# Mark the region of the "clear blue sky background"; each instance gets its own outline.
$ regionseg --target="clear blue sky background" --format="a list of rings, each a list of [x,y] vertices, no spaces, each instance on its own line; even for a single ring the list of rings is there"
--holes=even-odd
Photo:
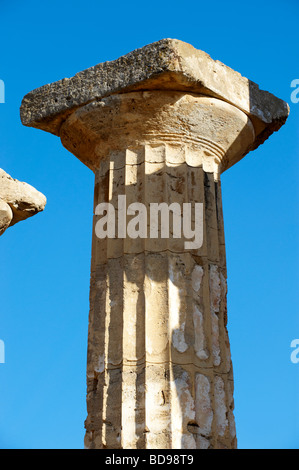
[[[137,48],[166,37],[181,39],[208,53],[289,103],[291,111],[287,124],[260,147],[223,175],[222,180],[228,267],[228,322],[235,376],[235,411],[239,448],[299,448],[299,365],[290,362],[291,340],[299,337],[298,292],[298,175],[298,140],[299,104],[291,104],[291,80],[299,79],[298,42],[299,5],[297,0],[206,1],[171,1],[131,2],[0,0],[0,77],[6,84],[6,104],[0,104],[0,166],[15,178],[30,183],[46,195],[48,202],[44,212],[8,230],[0,239],[0,338],[5,342],[6,362],[0,365],[0,448],[83,448],[85,413],[85,382],[93,192],[93,174],[62,146],[58,138],[44,132],[21,126],[19,108],[23,96],[34,88],[74,74],[97,63],[114,59]]]

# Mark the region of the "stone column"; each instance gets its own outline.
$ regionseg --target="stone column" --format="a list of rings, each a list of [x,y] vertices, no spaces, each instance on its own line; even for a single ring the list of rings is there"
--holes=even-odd
[[[201,448],[236,448],[236,435],[233,412],[233,376],[227,328],[226,283],[226,265],[220,179],[220,174],[257,146],[282,125],[288,114],[287,105],[229,69],[183,43],[172,40],[164,40],[132,53],[112,63],[106,63],[77,75],[71,83],[62,81],[37,90],[24,98],[21,112],[23,123],[52,132],[60,136],[63,145],[94,171],[95,181],[87,371],[87,412],[85,444],[87,448]],[[185,203],[203,203],[203,239],[199,246],[188,245],[188,236],[174,237],[173,220],[181,216]],[[152,204],[177,204],[169,218],[170,234],[164,238],[160,232],[157,239],[151,237],[152,220],[150,211]],[[103,215],[98,212],[101,203],[110,203],[109,223],[114,213],[116,222],[115,233],[103,239],[98,238],[97,226]],[[140,202],[147,211],[147,226],[138,227],[140,237],[133,238],[125,231],[140,209]],[[39,107],[46,95],[49,102],[48,111]]]

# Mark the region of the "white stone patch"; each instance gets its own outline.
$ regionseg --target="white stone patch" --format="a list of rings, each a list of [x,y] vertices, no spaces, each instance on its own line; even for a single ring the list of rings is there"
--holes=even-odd
[[[96,369],[95,370],[96,372],[101,373],[104,371],[105,367],[105,354],[101,355],[99,355],[98,360],[98,365]]]
[[[215,366],[221,365],[220,364],[221,360],[220,355],[219,334],[219,320],[217,315],[212,311],[211,312],[212,333],[212,346],[213,362]]]
[[[223,352],[224,356],[226,370],[229,371],[231,366],[231,354],[229,341],[227,332],[228,331],[224,330],[225,337],[224,338],[224,348]],[[220,281],[221,285],[222,297],[225,300],[227,292],[227,283],[226,279],[222,273],[221,271],[220,273]]]
[[[233,412],[234,405],[233,390],[233,382],[229,380],[228,383],[227,389],[228,399],[228,404],[229,410],[228,414],[229,428],[230,434],[233,439],[236,435],[236,431],[235,420]]]
[[[173,329],[172,330],[172,343],[175,348],[178,351],[182,353],[186,351],[188,349],[188,345],[185,343],[184,332],[185,326],[185,322],[184,322],[180,325],[180,329],[175,328]]]
[[[210,265],[210,303],[211,309],[215,312],[219,312],[220,301],[221,295],[221,286],[219,273],[217,265]]]
[[[215,409],[216,427],[218,436],[224,436],[226,429],[228,425],[227,414],[227,408],[225,402],[225,391],[223,379],[219,376],[216,376],[214,380],[214,391],[215,405]]]
[[[176,270],[176,268],[170,262],[169,267],[169,279],[168,283],[169,297],[169,322],[170,332],[172,340],[172,344],[176,350],[182,353],[188,349],[188,345],[186,344],[184,335],[185,331],[185,322],[186,312],[182,312],[181,303],[181,298],[183,289],[176,286],[181,286],[183,283],[183,278],[181,272]]]
[[[203,315],[196,305],[194,305],[193,310],[193,315],[194,335],[195,339],[194,340],[194,349],[196,354],[198,358],[203,359],[203,360],[208,358],[208,354],[206,348],[205,350],[206,342],[204,331],[203,316]]]
[[[198,373],[196,376],[195,386],[196,388],[196,400],[195,409],[196,421],[199,426],[200,434],[207,436],[211,433],[211,429],[213,418],[213,413],[210,396],[210,381],[205,375]]]
[[[191,282],[192,280],[192,287],[195,292],[199,292],[203,276],[203,269],[200,265],[196,265],[193,270],[192,273]]]
[[[219,332],[219,322],[218,315],[220,306],[221,294],[221,284],[218,266],[216,265],[210,265],[210,277],[209,281],[210,289],[210,307],[211,313],[212,335],[212,351],[214,360],[213,361],[215,366],[220,365],[221,359],[220,355]]]
[[[229,428],[230,434],[232,438],[236,437],[236,429],[234,415],[232,411],[229,411],[228,416],[229,424]]]
[[[184,370],[181,375],[170,381],[171,389],[171,418],[172,440],[172,447],[176,449],[181,449],[185,448],[192,449],[196,449],[196,443],[193,435],[189,433],[184,432],[188,422],[195,419],[195,415],[194,400],[190,392],[190,386],[188,373]]]
[[[231,354],[228,336],[226,329],[224,329],[224,340],[223,345],[224,343],[223,353],[225,364],[225,369],[228,373],[231,368]]]
[[[221,271],[220,273],[220,280],[221,286],[223,293],[224,297],[227,293],[227,283],[226,279],[222,273]]]

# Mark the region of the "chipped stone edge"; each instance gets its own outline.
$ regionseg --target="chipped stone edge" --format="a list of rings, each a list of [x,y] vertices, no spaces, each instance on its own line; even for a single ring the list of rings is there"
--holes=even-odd
[[[19,222],[27,219],[38,213],[43,211],[46,205],[47,201],[46,197],[41,192],[37,190],[31,185],[13,178],[10,175],[0,168],[0,236],[5,232],[7,228],[12,226]]]
[[[207,53],[196,49],[191,45],[175,39],[164,39],[135,50],[115,60],[101,63],[80,72],[71,78],[67,78],[45,85],[30,92],[23,98],[20,111],[21,121],[25,126],[37,128],[54,134],[59,135],[61,124],[74,110],[91,102],[113,94],[138,90],[155,89],[164,89],[197,93],[201,93],[227,101],[242,110],[252,119],[257,135],[256,140],[251,150],[255,149],[284,124],[289,114],[289,105],[269,92],[260,90],[258,85],[222,63],[214,60]]]

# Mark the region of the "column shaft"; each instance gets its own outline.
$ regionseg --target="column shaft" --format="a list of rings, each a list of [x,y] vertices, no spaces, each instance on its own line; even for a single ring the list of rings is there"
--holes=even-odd
[[[197,250],[182,250],[182,241],[172,238],[114,238],[98,239],[95,228],[100,216],[94,215],[91,280],[87,380],[87,412],[85,445],[89,448],[229,448],[236,446],[233,410],[233,380],[229,345],[226,327],[226,266],[220,181],[216,181],[213,173],[204,171],[202,166],[192,167],[186,163],[186,159],[192,160],[194,150],[186,144],[178,144],[169,134],[165,139],[111,153],[107,158],[102,160],[95,176],[95,209],[101,202],[111,202],[117,209],[118,195],[125,195],[127,205],[139,201],[149,209],[151,203],[180,203],[204,203],[203,245]]]

